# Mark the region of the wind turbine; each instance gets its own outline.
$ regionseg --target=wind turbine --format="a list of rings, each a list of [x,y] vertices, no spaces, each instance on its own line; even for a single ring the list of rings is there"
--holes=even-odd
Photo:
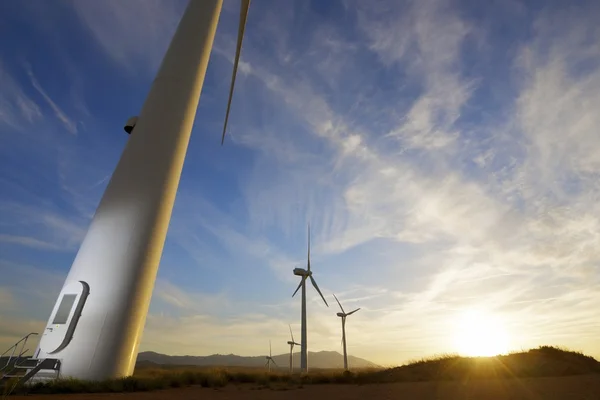
[[[265,365],[268,369],[268,372],[271,372],[271,363],[278,367],[276,363],[272,357],[271,346],[271,341],[269,341],[269,346],[270,350],[269,352],[269,356],[266,356],[266,360],[267,360]]]
[[[293,351],[294,345],[300,345],[300,343],[296,343],[294,339],[293,334],[291,328],[291,326],[289,326],[291,337],[291,341],[286,342],[290,345],[290,355],[289,359],[290,367],[290,374],[294,373],[293,372]]]
[[[345,329],[346,317],[353,314],[354,313],[359,310],[361,309],[359,308],[358,308],[348,313],[345,312],[341,304],[335,295],[334,293],[333,295],[339,305],[342,312],[337,312],[337,316],[341,318],[342,324],[342,338],[343,348],[344,366],[344,370],[348,370],[347,352],[346,343],[346,336]]]
[[[222,6],[223,0],[193,0],[188,3],[138,117],[129,118],[124,128],[130,136],[91,222],[56,302],[34,356],[39,359],[61,359],[61,376],[91,380],[101,380],[132,375],[146,319],[188,145]],[[249,4],[249,0],[241,0],[240,20],[234,65],[221,144],[225,135]]]
[[[300,268],[295,268],[293,271],[294,275],[301,276],[302,278],[300,283],[292,296],[293,298],[300,288],[302,288],[301,309],[301,370],[304,372],[308,372],[307,357],[307,330],[306,307],[306,281],[308,277],[328,308],[328,305],[317,284],[312,275],[310,260],[310,224],[308,230],[308,242],[307,265],[307,270]]]

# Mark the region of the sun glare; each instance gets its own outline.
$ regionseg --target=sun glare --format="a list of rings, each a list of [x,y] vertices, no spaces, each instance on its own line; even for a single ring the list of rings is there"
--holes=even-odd
[[[456,348],[459,354],[465,356],[492,356],[507,353],[509,349],[509,338],[503,322],[500,318],[484,311],[476,310],[468,310],[458,317],[456,324],[456,330],[454,338]]]

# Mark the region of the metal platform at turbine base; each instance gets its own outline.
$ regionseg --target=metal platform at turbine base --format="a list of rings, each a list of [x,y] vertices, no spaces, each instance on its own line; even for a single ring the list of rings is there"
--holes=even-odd
[[[17,379],[15,386],[25,384],[43,382],[59,378],[61,361],[57,359],[22,358],[15,361],[15,363],[0,376],[0,381],[5,381],[13,379]]]
[[[38,335],[36,333],[30,333],[21,339],[0,356],[0,381],[4,394],[3,398],[5,398],[19,385],[43,382],[59,378],[60,374],[61,361],[58,359],[42,359],[23,356],[24,353],[28,351],[25,346],[30,336]]]
[[[60,360],[56,359],[48,359],[26,358],[15,363],[12,370],[7,372],[3,378],[20,378],[21,382],[19,383],[44,381],[50,379],[56,379],[59,377],[60,367]]]

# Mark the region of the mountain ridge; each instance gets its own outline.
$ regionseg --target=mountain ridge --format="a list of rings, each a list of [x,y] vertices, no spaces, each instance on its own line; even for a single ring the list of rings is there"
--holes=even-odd
[[[241,356],[233,354],[215,354],[204,356],[196,356],[188,355],[180,356],[163,354],[152,351],[139,352],[137,359],[137,363],[152,363],[166,365],[179,365],[241,367],[264,367],[266,360],[266,355],[256,356]],[[326,369],[332,369],[343,368],[343,355],[335,351],[320,351],[318,352],[308,352],[309,366],[313,368]],[[351,368],[379,368],[380,366],[368,360],[350,355],[348,355],[348,363]],[[285,354],[274,355],[273,358],[279,368],[289,368],[289,353]],[[294,368],[300,368],[300,352],[294,352]]]

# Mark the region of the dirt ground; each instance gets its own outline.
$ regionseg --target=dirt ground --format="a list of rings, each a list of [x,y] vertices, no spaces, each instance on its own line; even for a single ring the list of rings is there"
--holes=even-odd
[[[347,400],[386,399],[455,400],[481,399],[490,400],[506,400],[537,399],[550,400],[559,399],[600,400],[600,375],[504,380],[484,380],[461,383],[457,382],[423,382],[361,385],[306,385],[301,388],[292,386],[275,386],[260,389],[257,385],[229,386],[219,389],[192,387],[152,392],[113,394],[50,395],[10,396],[15,400],[93,400],[109,398],[113,400],[153,400],[166,399],[189,400],[195,399],[210,400],[251,400],[255,399],[276,400],[320,400],[333,400],[342,399]]]

